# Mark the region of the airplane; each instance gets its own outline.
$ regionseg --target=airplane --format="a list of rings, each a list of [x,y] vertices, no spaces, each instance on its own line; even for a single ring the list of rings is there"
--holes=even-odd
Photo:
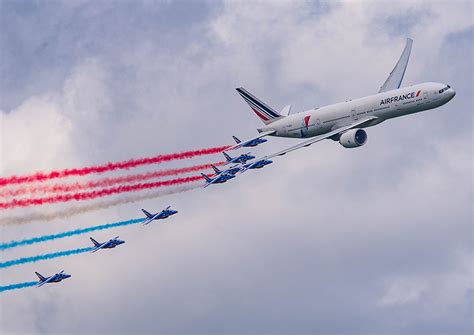
[[[265,125],[257,130],[262,134],[258,138],[265,136],[271,136],[295,138],[311,138],[297,144],[270,155],[264,156],[263,159],[268,159],[308,146],[325,139],[331,139],[339,142],[344,148],[353,148],[363,146],[367,141],[367,133],[364,129],[378,124],[389,119],[437,108],[449,102],[456,94],[455,90],[449,85],[441,83],[428,82],[400,88],[409,59],[412,47],[413,40],[408,37],[403,51],[394,68],[377,93],[372,95],[305,111],[300,113],[290,114],[288,106],[288,116],[281,115],[242,87],[236,89],[241,96]]]
[[[239,156],[235,157],[231,157],[225,152],[223,152],[224,157],[225,155],[226,161],[224,164],[225,165],[232,163],[238,163],[245,164],[247,161],[255,158],[256,157],[250,154],[251,153],[242,154]]]
[[[72,276],[63,272],[65,271],[63,270],[58,273],[54,274],[53,276],[47,277],[42,276],[40,273],[36,272],[34,273],[38,276],[39,280],[37,287],[40,287],[47,283],[57,283],[61,281],[70,277]]]
[[[101,249],[107,249],[114,248],[119,245],[125,243],[125,241],[121,240],[118,239],[119,236],[116,237],[106,242],[100,243],[91,237],[90,238],[95,247],[90,251],[93,253]]]
[[[240,171],[240,173],[242,173],[250,169],[258,169],[262,168],[267,165],[272,163],[272,161],[270,160],[265,159],[261,159],[250,163],[243,165]]]
[[[211,164],[211,165],[215,172],[215,175],[226,174],[234,175],[241,170],[241,166],[240,168],[238,165],[228,168],[230,169],[222,170],[218,169],[217,167]]]
[[[217,184],[224,183],[229,180],[235,177],[235,175],[231,174],[226,174],[222,173],[216,176],[211,178],[206,175],[202,173],[201,174],[206,181],[206,184],[202,187],[205,188],[213,184]]]
[[[147,216],[143,222],[144,226],[155,220],[164,219],[168,218],[168,217],[177,213],[179,212],[175,210],[170,210],[171,206],[168,206],[168,207],[161,211],[162,212],[152,214],[148,212],[144,209],[142,209],[143,213]]]
[[[267,139],[262,138],[260,138],[266,135],[261,135],[263,136],[255,138],[243,142],[235,136],[232,136],[236,143],[237,144],[233,146],[226,149],[224,150],[227,151],[232,150],[243,147],[254,147],[262,143],[268,142],[267,141]]]

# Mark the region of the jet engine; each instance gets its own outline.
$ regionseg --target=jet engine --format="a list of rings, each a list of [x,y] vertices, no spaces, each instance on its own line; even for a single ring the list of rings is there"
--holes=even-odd
[[[347,131],[340,135],[339,142],[343,147],[348,148],[352,148],[359,147],[365,144],[367,140],[367,134],[364,130],[359,128],[360,129],[352,129]]]

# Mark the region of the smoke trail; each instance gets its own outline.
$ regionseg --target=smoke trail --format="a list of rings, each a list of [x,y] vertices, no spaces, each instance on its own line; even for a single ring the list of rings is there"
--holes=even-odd
[[[0,262],[0,268],[4,268],[23,264],[35,262],[43,260],[47,260],[62,257],[79,254],[91,251],[94,248],[90,247],[80,248],[71,250],[67,250],[63,251],[40,255],[16,259],[4,262]]]
[[[105,209],[122,204],[133,203],[144,200],[151,199],[172,194],[184,192],[195,189],[202,185],[187,185],[169,190],[162,190],[143,195],[135,195],[135,196],[100,202],[94,203],[89,205],[77,206],[73,208],[47,213],[36,213],[24,216],[8,217],[0,219],[0,225],[5,224],[23,224],[35,221],[52,221],[52,220],[69,218],[73,216],[91,211]]]
[[[0,186],[41,181],[72,176],[82,176],[94,173],[101,173],[121,169],[128,169],[143,165],[160,163],[174,160],[178,160],[190,158],[198,156],[213,154],[221,152],[229,146],[221,146],[212,148],[169,154],[126,161],[112,163],[108,163],[104,165],[93,166],[77,169],[78,168],[53,171],[48,173],[38,172],[32,175],[22,176],[13,176],[5,178],[0,178]]]
[[[80,193],[66,194],[59,194],[59,195],[41,198],[21,199],[16,199],[6,202],[0,202],[0,209],[11,209],[17,207],[26,207],[34,205],[50,204],[64,202],[68,202],[74,200],[78,201],[95,199],[96,198],[126,192],[133,192],[147,189],[193,182],[203,179],[202,176],[190,176],[192,177],[181,178],[163,181],[148,183],[144,183],[128,185],[124,185],[116,187],[94,191]]]
[[[12,241],[5,243],[0,244],[0,250],[3,250],[21,246],[34,244],[59,239],[76,235],[88,233],[93,231],[114,228],[138,223],[143,221],[143,218],[138,218],[129,220],[95,226],[84,228],[77,229],[60,233],[40,236],[22,240]]]
[[[199,171],[211,168],[211,164],[204,164],[182,168],[164,170],[140,174],[130,175],[112,178],[106,178],[96,181],[91,181],[84,183],[61,184],[51,185],[42,185],[12,189],[3,190],[0,194],[0,197],[8,197],[22,195],[28,193],[48,193],[71,192],[75,192],[86,189],[98,187],[109,187],[118,184],[128,183],[162,177],[171,176],[187,173]],[[217,162],[212,165],[218,166],[223,164],[223,162]]]
[[[38,283],[37,281],[34,281],[30,282],[26,282],[14,284],[9,285],[5,286],[0,286],[0,293],[6,291],[18,289],[34,286]]]

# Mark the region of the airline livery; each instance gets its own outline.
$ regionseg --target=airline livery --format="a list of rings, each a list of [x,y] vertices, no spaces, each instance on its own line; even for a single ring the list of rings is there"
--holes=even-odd
[[[408,63],[413,41],[408,38],[405,47],[396,65],[377,94],[344,102],[313,109],[295,114],[291,114],[291,106],[286,106],[280,114],[243,88],[237,88],[238,92],[265,125],[257,130],[261,135],[245,142],[251,142],[266,136],[272,136],[296,138],[310,138],[310,139],[271,155],[265,156],[266,159],[308,146],[325,139],[331,139],[337,141],[346,148],[360,147],[367,142],[367,133],[363,128],[373,126],[389,119],[432,109],[444,105],[456,95],[455,90],[447,84],[428,82],[402,88],[400,86]],[[235,149],[242,146],[238,144],[226,150]]]

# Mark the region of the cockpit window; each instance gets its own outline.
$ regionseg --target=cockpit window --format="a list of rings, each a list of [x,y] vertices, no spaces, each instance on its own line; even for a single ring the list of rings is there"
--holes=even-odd
[[[439,89],[439,94],[440,94],[449,89],[450,87],[448,84],[447,86],[440,90]]]

